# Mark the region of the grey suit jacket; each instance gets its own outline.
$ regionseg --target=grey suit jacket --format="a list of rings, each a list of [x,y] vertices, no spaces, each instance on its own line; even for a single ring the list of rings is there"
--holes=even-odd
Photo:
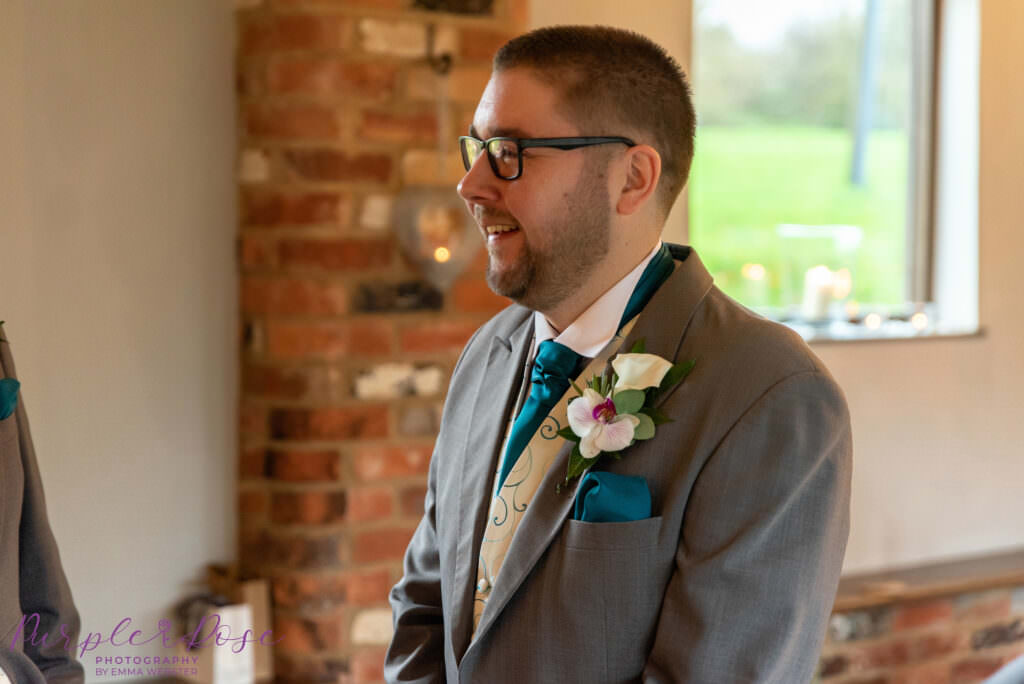
[[[404,576],[391,592],[395,630],[384,673],[389,682],[681,682],[794,684],[812,679],[835,593],[848,534],[852,442],[848,410],[840,388],[798,335],[743,308],[720,291],[691,248],[671,246],[678,267],[649,302],[622,349],[645,337],[646,351],[676,361],[697,360],[692,374],[661,400],[660,408],[673,418],[652,439],[625,449],[622,460],[600,463],[601,469],[645,478],[651,491],[654,517],[627,523],[587,523],[570,519],[576,486],[555,492],[565,475],[570,445],[563,448],[524,516],[472,641],[472,606],[478,556],[500,446],[531,339],[531,312],[515,305],[501,312],[473,336],[455,368],[430,469],[424,515],[406,552]]]
[[[5,671],[14,684],[33,684],[44,682],[79,683],[84,681],[83,668],[64,647],[61,624],[72,645],[77,638],[80,622],[61,564],[57,546],[48,522],[43,490],[23,401],[20,396],[15,412],[0,422],[0,670]],[[5,340],[0,345],[0,378],[17,378],[10,347]],[[38,613],[40,620],[34,643],[32,637],[35,621],[29,621],[19,636],[19,624],[23,616]],[[47,632],[49,637],[44,645],[40,638]],[[9,339],[0,326],[0,338]]]

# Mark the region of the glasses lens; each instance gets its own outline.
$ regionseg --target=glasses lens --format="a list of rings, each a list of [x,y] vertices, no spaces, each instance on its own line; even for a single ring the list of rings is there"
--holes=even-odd
[[[472,166],[480,155],[483,149],[483,142],[474,138],[465,136],[460,136],[460,146],[461,154],[465,169],[468,171]]]
[[[500,139],[490,140],[488,147],[488,152],[495,164],[499,176],[504,179],[511,179],[519,176],[519,170],[518,165],[519,161],[518,146],[514,140]]]

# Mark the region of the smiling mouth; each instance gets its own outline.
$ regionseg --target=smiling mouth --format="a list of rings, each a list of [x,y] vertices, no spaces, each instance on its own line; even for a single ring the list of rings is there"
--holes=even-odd
[[[509,233],[518,232],[519,228],[516,226],[509,224],[495,224],[495,225],[484,226],[486,233],[489,238],[498,236]]]

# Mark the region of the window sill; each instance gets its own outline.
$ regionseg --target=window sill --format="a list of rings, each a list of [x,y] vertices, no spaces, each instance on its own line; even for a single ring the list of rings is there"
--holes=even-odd
[[[986,336],[983,328],[977,328],[946,326],[933,326],[920,331],[907,321],[891,320],[882,321],[877,327],[869,327],[862,323],[838,320],[820,324],[812,324],[790,321],[779,321],[802,336],[809,344],[859,342],[870,342],[900,340],[965,338],[980,338]]]

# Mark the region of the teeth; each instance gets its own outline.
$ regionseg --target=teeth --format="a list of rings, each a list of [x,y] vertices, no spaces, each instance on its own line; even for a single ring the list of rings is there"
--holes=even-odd
[[[487,234],[490,235],[512,231],[517,229],[516,226],[508,225],[492,225],[486,227]]]

